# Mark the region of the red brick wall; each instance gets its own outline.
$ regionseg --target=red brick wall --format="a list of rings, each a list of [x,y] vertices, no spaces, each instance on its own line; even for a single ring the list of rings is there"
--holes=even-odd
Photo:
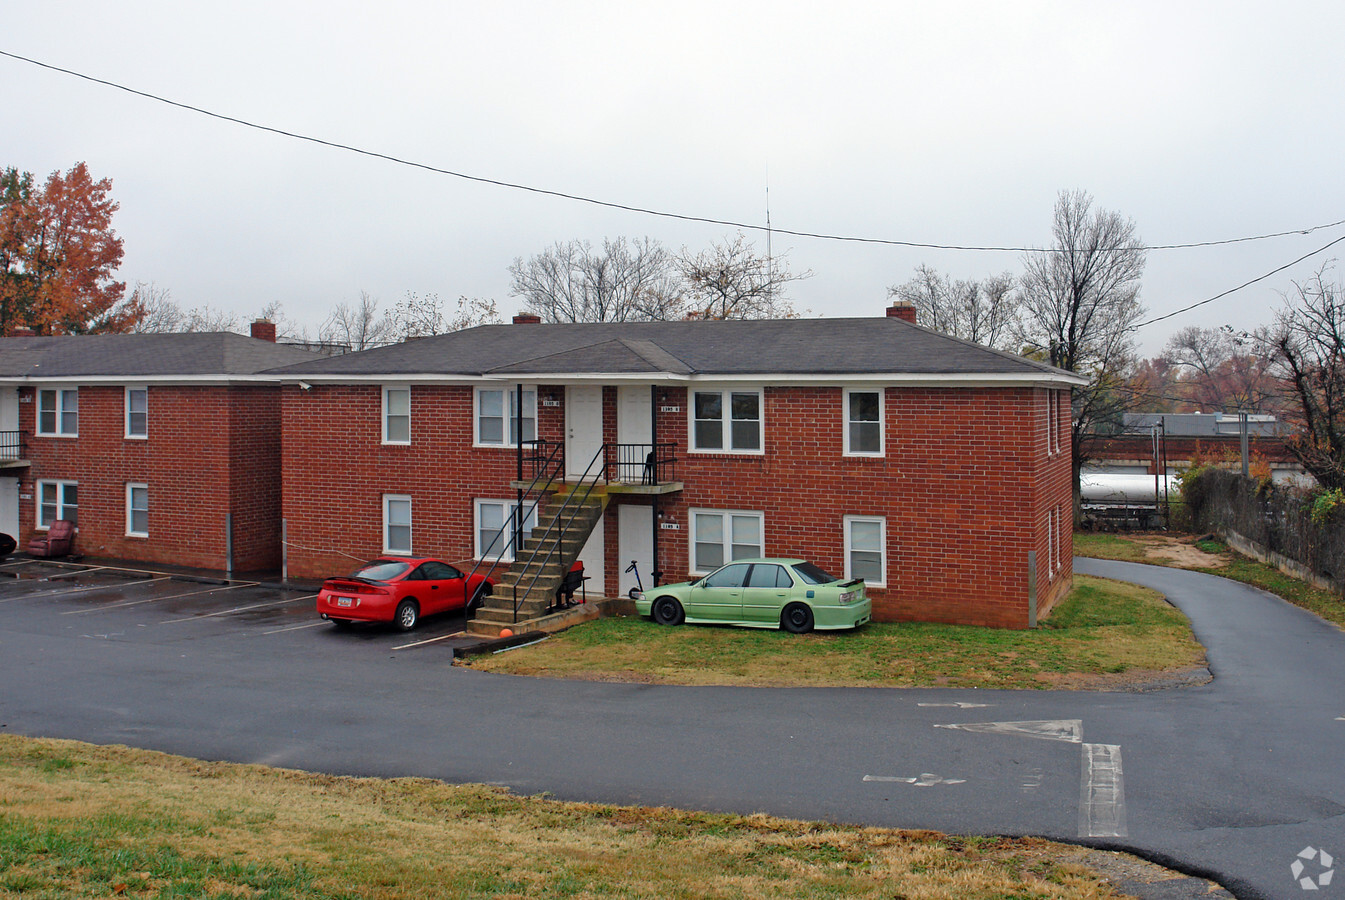
[[[278,473],[279,413],[275,387],[175,386],[151,385],[148,390],[148,439],[125,438],[124,386],[80,386],[78,438],[35,436],[36,390],[24,390],[20,406],[20,428],[25,431],[32,466],[21,483],[21,530],[25,538],[35,531],[37,480],[60,479],[78,481],[78,531],[75,551],[91,556],[219,569],[227,565],[226,514],[234,512],[235,571],[276,566],[280,548],[274,534],[279,513]],[[149,538],[126,536],[126,484],[146,483],[149,494]]]
[[[1036,552],[1038,609],[1044,613],[1068,587],[1071,575],[1068,401],[1057,406],[1061,453],[1047,454],[1047,390],[887,388],[884,405],[886,455],[880,459],[843,456],[841,388],[769,387],[765,392],[765,453],[761,455],[687,454],[687,390],[671,387],[657,405],[678,407],[678,413],[659,413],[658,440],[678,443],[677,477],[686,490],[660,498],[660,509],[677,530],[659,530],[660,556],[665,582],[683,579],[688,571],[689,508],[754,510],[764,513],[766,554],[806,556],[838,574],[844,571],[843,515],[885,516],[889,586],[871,589],[876,617],[1016,627],[1028,625],[1028,552]],[[472,447],[473,390],[469,387],[413,387],[411,446],[381,446],[381,389],[377,386],[315,386],[310,390],[283,389],[283,503],[290,543],[290,575],[320,578],[382,552],[382,494],[407,494],[413,497],[414,551],[465,560],[473,553],[474,497],[513,498],[514,450]],[[617,497],[607,511],[605,577],[610,591],[619,581],[617,517],[623,504],[649,500]],[[562,387],[539,389],[539,435],[550,440],[564,439],[563,408],[544,405],[548,397],[564,400]],[[616,391],[604,390],[604,438],[615,440]],[[1056,535],[1047,534],[1048,508],[1061,508]],[[1051,572],[1051,540],[1055,540],[1057,567]]]

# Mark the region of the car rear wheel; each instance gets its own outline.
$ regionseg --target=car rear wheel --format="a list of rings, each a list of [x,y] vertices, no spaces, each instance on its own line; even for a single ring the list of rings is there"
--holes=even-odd
[[[473,594],[465,609],[465,613],[469,618],[474,615],[481,605],[489,591],[486,585],[483,583],[478,585]]]
[[[814,626],[814,619],[812,611],[806,604],[798,603],[791,603],[784,608],[781,618],[781,628],[793,634],[803,634],[811,632]]]
[[[418,605],[413,600],[404,600],[397,606],[394,617],[394,626],[402,631],[412,631],[419,622],[419,612]]]
[[[664,596],[655,600],[651,610],[654,621],[661,625],[674,626],[682,624],[685,617],[683,609],[679,602],[671,597]]]
[[[332,618],[328,620],[339,630],[347,630],[351,628],[354,623],[348,619],[342,619]]]

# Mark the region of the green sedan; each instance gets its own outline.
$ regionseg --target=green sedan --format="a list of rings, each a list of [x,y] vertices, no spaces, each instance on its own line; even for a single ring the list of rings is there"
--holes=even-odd
[[[812,563],[797,559],[738,559],[703,577],[689,582],[665,585],[635,595],[637,613],[664,625],[694,624],[719,624],[780,629],[799,634],[814,630],[857,628],[871,619],[871,605],[862,580],[842,582]]]

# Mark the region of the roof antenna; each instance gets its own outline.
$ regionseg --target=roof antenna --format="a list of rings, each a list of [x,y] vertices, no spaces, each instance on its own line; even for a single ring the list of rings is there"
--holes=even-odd
[[[769,202],[769,169],[767,164],[765,193],[766,201],[766,226],[767,246],[768,278],[767,285],[773,283],[773,266],[772,243],[772,235]]]

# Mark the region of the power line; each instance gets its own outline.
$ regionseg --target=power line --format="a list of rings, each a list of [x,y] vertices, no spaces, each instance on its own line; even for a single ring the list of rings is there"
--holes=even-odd
[[[1213,296],[1166,314],[1145,321],[1132,326],[1130,330],[1135,330],[1176,316],[1180,314],[1220,299],[1249,286],[1264,280],[1314,256],[1324,252],[1333,246],[1345,240],[1345,235],[1336,238],[1325,245],[1271,271]]]
[[[683,221],[724,226],[742,230],[783,234],[801,238],[925,249],[983,252],[1064,252],[1055,248],[943,244],[803,231],[665,211],[602,200],[564,192],[469,174],[249,121],[188,104],[0,49],[0,55],[205,116],[273,134],[469,181],[573,201],[633,213]],[[1285,231],[1226,239],[1142,246],[1126,250],[1175,250],[1226,245],[1305,234],[1345,224],[1345,218],[1331,223]]]

